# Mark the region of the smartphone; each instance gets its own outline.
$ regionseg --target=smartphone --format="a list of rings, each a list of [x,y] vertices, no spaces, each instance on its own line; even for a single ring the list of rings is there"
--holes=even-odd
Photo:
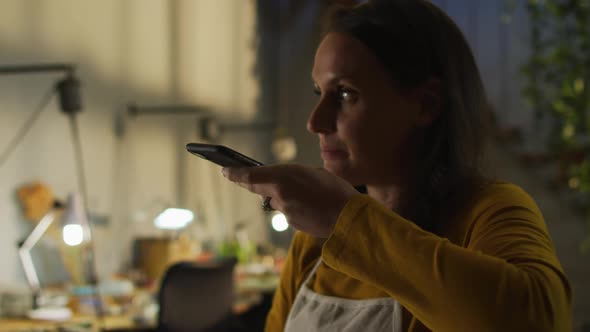
[[[205,159],[223,167],[239,167],[262,166],[263,164],[232,149],[222,145],[207,144],[199,143],[190,143],[186,145],[187,151],[203,159]]]

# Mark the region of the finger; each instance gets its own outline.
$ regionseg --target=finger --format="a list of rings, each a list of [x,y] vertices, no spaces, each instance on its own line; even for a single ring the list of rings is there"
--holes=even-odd
[[[238,182],[252,184],[276,183],[278,178],[279,178],[288,170],[282,165],[274,165],[270,166],[246,167],[226,167],[222,169],[222,174],[229,180],[233,182]]]
[[[268,204],[272,210],[277,210],[282,211],[282,206],[278,197],[276,197],[276,191],[272,190],[272,185],[260,185],[248,184],[237,182],[238,185],[248,190],[253,193],[261,195],[261,203],[268,199],[270,200]]]
[[[235,183],[253,193],[255,193],[265,197],[271,197],[275,196],[275,194],[274,185],[268,184],[251,184],[239,182]]]

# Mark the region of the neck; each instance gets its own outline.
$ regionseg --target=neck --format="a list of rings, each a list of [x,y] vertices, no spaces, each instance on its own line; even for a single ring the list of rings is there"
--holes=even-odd
[[[402,192],[401,186],[397,185],[385,185],[381,186],[377,185],[367,185],[367,194],[385,206],[392,210],[395,210],[399,209]]]
[[[404,200],[407,199],[408,189],[412,182],[412,179],[415,175],[412,169],[408,167],[401,167],[396,170],[398,171],[393,171],[386,177],[384,176],[379,178],[378,181],[369,181],[366,185],[368,195],[376,200],[386,207],[400,213],[406,203]]]

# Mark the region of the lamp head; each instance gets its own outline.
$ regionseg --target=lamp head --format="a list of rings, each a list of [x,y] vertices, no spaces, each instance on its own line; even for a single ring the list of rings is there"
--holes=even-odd
[[[276,232],[282,232],[288,229],[289,226],[288,221],[286,217],[283,213],[277,211],[273,216],[271,221],[272,227]]]
[[[84,209],[80,195],[76,193],[71,193],[68,197],[65,211],[63,216],[62,227],[63,225],[62,231],[63,241],[70,246],[76,246],[81,244],[84,242],[89,242],[91,238],[89,230],[89,224],[87,216]]]

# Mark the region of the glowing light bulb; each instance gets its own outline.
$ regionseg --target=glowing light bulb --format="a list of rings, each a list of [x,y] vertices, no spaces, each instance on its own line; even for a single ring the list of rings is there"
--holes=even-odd
[[[273,154],[277,159],[278,161],[283,162],[287,162],[292,160],[296,157],[297,153],[297,146],[294,138],[289,136],[284,137],[276,138],[273,142],[271,147]]]
[[[161,229],[176,230],[186,227],[189,223],[193,221],[194,215],[192,211],[185,209],[172,208],[168,208],[162,212],[154,221],[155,226]]]
[[[273,229],[278,232],[282,232],[288,229],[289,225],[286,216],[282,213],[277,213],[272,217],[272,221],[271,221]]]
[[[67,245],[72,246],[76,246],[82,243],[84,239],[84,234],[83,229],[81,225],[73,224],[65,225],[62,232],[63,240]]]

